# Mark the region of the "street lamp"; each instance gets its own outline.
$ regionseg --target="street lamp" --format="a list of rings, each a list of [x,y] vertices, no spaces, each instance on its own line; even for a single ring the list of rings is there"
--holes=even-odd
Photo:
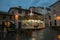
[[[17,12],[15,15],[15,24],[16,28],[15,26],[16,30],[17,28],[16,33],[16,40],[20,40],[19,39],[18,36],[19,38],[18,32],[18,26],[19,28],[18,22],[19,14]]]
[[[18,28],[18,22],[19,14],[15,14],[15,24],[17,30]]]

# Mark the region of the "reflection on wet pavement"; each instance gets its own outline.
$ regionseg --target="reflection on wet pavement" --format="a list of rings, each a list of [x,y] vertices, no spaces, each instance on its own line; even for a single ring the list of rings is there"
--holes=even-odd
[[[3,32],[0,32],[0,39],[3,40],[16,40],[16,34],[18,34],[18,38],[20,39],[17,40],[57,40],[56,36],[59,35],[59,32],[50,28],[46,28],[46,29],[34,31],[23,30],[22,32],[22,30],[17,33],[15,31],[11,31],[7,33],[5,39],[3,36]]]

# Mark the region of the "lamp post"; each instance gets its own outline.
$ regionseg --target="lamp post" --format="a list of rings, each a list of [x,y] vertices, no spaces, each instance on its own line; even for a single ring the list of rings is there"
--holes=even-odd
[[[19,15],[17,14],[15,14],[15,25],[16,27],[14,28],[18,29],[18,19]]]
[[[18,33],[18,29],[19,25],[18,27],[18,21],[19,15],[17,14],[15,14],[15,24],[16,28],[15,26],[16,30],[16,40],[19,40],[18,36],[19,37]]]

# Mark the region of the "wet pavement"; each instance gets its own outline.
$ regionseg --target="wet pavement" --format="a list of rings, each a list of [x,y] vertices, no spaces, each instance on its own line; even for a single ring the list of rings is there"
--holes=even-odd
[[[4,34],[4,33],[0,31],[0,40],[58,40],[56,37],[58,37],[56,36],[60,34],[59,31],[49,28],[44,28],[46,29],[32,31],[24,30],[20,30],[17,34],[16,31],[11,31],[7,33],[6,34],[5,38],[3,34]],[[18,36],[15,35],[19,34],[18,35]],[[18,39],[16,39],[16,38],[17,38]]]

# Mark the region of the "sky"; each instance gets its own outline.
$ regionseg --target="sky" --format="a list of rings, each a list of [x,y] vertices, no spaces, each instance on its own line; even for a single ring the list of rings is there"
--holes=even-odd
[[[59,0],[0,0],[0,11],[3,11],[8,12],[9,8],[11,7],[15,7],[22,6],[22,8],[27,9],[31,6],[40,7],[48,7],[54,3],[58,1]]]

